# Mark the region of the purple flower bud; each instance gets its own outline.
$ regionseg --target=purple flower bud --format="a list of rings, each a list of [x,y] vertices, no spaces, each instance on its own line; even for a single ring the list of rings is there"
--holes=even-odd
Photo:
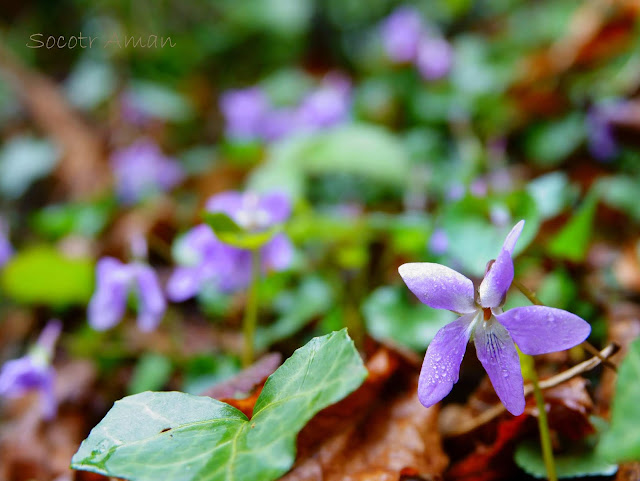
[[[588,134],[588,144],[589,150],[594,157],[603,161],[608,161],[615,157],[619,152],[618,144],[615,138],[612,122],[616,109],[619,105],[610,104],[592,107],[588,114],[586,119]]]
[[[28,354],[20,358],[6,362],[0,372],[0,395],[9,398],[18,398],[31,391],[35,390],[40,391],[41,399],[41,408],[45,419],[53,419],[57,411],[57,402],[54,391],[55,377],[55,371],[51,364],[54,352],[55,345],[63,327],[59,320],[51,320],[45,327],[36,343],[31,349]]]
[[[437,228],[433,232],[429,241],[429,248],[432,253],[436,255],[442,255],[446,253],[448,249],[449,245],[448,237],[445,231],[441,228]]]
[[[7,262],[13,255],[14,251],[12,246],[8,237],[8,229],[3,219],[0,219],[0,267],[4,266]]]
[[[453,61],[453,50],[448,42],[443,38],[436,36],[430,36],[426,35],[420,41],[416,61],[416,65],[422,77],[426,80],[436,80],[445,76],[450,72]]]
[[[489,212],[490,219],[493,225],[497,227],[504,227],[512,222],[511,215],[509,211],[505,206],[501,205],[491,205]]]
[[[134,203],[149,195],[169,190],[182,181],[184,174],[178,162],[174,159],[165,156],[156,144],[148,140],[141,140],[127,148],[116,151],[111,158],[111,162],[115,177],[117,193],[122,202],[129,204]]]
[[[132,291],[137,297],[138,326],[141,331],[150,331],[156,328],[163,316],[166,308],[166,303],[155,272],[147,265],[140,262],[125,264],[114,258],[104,257],[98,263],[96,269],[97,286],[88,306],[88,319],[91,326],[97,330],[108,330],[120,322],[126,310],[129,295]]]
[[[416,57],[418,53],[418,46],[422,33],[422,23],[420,13],[416,10],[410,7],[400,7],[393,12],[383,23],[381,28],[382,40],[385,51],[391,60],[398,63],[405,63],[413,61]]]
[[[449,185],[445,194],[446,199],[452,201],[458,200],[462,198],[465,194],[466,189],[464,185],[460,182],[456,182],[450,185]]]
[[[484,197],[487,195],[489,186],[487,180],[483,178],[478,178],[471,182],[469,189],[471,194],[476,197]]]
[[[247,88],[248,89],[230,90],[223,93],[220,99],[220,108],[225,120],[226,135],[232,139],[245,141],[250,140],[256,140],[262,138],[265,118],[270,109],[269,101],[263,91],[257,87]]]

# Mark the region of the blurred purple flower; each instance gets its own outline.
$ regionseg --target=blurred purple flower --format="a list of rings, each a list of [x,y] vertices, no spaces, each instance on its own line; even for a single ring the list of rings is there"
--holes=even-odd
[[[381,27],[382,40],[384,49],[391,60],[398,63],[407,63],[416,59],[418,52],[418,47],[423,31],[422,23],[420,13],[416,10],[410,7],[399,7],[386,18]]]
[[[52,320],[47,323],[36,343],[25,356],[5,363],[0,372],[0,395],[9,398],[18,398],[30,391],[37,390],[41,393],[41,408],[45,419],[52,419],[57,413],[57,403],[54,392],[55,378],[55,371],[51,364],[54,352],[55,345],[62,329],[62,323],[57,320]]]
[[[263,231],[277,224],[282,223],[287,220],[291,212],[291,205],[287,196],[279,192],[272,192],[265,194],[259,194],[251,192],[227,191],[212,196],[206,203],[206,209],[210,212],[218,212],[226,214],[244,229],[255,232]]]
[[[125,264],[112,257],[104,257],[97,263],[96,272],[96,289],[90,301],[88,308],[88,319],[91,326],[95,329],[100,331],[110,329],[120,322],[125,313],[130,293],[135,293],[137,301],[137,323],[140,330],[147,332],[155,329],[163,317],[166,307],[166,303],[156,274],[151,267],[140,262]]]
[[[8,229],[3,219],[0,219],[0,267],[4,266],[7,262],[13,255],[14,252],[8,236]]]
[[[228,266],[230,262],[226,245],[219,241],[209,226],[204,224],[200,224],[189,231],[176,243],[175,256],[180,265],[174,271],[167,284],[167,295],[172,302],[181,302],[195,296],[205,284],[212,283],[217,286],[222,279],[222,274],[228,272]]]
[[[313,130],[327,128],[348,120],[351,101],[351,86],[349,80],[342,76],[337,74],[330,75],[325,78],[323,85],[308,94],[302,101],[298,110],[298,118],[303,128]]]
[[[491,205],[489,212],[490,219],[493,225],[497,227],[504,227],[511,223],[512,219],[509,210],[503,205]]]
[[[282,107],[284,108],[272,109],[266,112],[259,127],[260,136],[263,140],[270,141],[275,141],[286,137],[301,127],[297,110],[293,108]]]
[[[590,333],[590,325],[577,316],[566,311],[544,306],[518,307],[503,313],[502,306],[508,290],[513,280],[514,270],[512,256],[515,245],[523,229],[524,221],[520,221],[509,233],[497,258],[489,264],[484,278],[476,292],[472,281],[454,270],[440,264],[428,263],[411,263],[400,266],[399,273],[411,291],[425,304],[433,308],[450,310],[462,316],[439,330],[427,350],[419,379],[418,396],[423,405],[430,407],[444,398],[458,380],[460,367],[468,341],[473,335],[478,358],[487,372],[497,394],[509,412],[517,416],[523,412],[525,404],[523,381],[516,344],[524,354],[535,355],[567,349],[584,341]]]
[[[472,195],[476,197],[483,197],[487,196],[489,187],[487,180],[484,178],[480,177],[472,181],[469,187],[469,190]]]
[[[453,50],[449,43],[443,38],[438,36],[424,35],[420,41],[416,61],[416,65],[422,77],[426,80],[436,80],[444,77],[450,72],[453,62]]]
[[[608,161],[615,157],[619,152],[619,148],[614,133],[612,121],[615,116],[616,105],[612,104],[602,105],[592,107],[589,112],[586,119],[588,134],[588,144],[589,150],[594,157],[603,161]]]
[[[110,159],[115,176],[117,193],[122,202],[129,204],[136,202],[151,194],[169,190],[183,180],[184,175],[179,163],[175,160],[164,155],[156,144],[149,140],[140,140],[130,146],[115,152]]]
[[[167,292],[170,299],[176,302],[184,301],[196,295],[205,284],[215,285],[221,292],[233,292],[247,287],[251,277],[251,250],[241,249],[221,242],[210,227],[203,224],[195,227],[177,242],[176,258],[181,265],[175,269],[167,285]],[[279,193],[271,193],[263,195],[233,191],[227,191],[211,197],[206,204],[207,211],[225,213],[244,229],[255,232],[259,232],[286,221],[291,211],[291,206],[287,197]],[[293,248],[286,234],[278,233],[261,248],[261,260],[263,272],[284,270],[290,265],[293,255]]]
[[[449,241],[445,231],[441,228],[436,228],[433,232],[429,240],[429,248],[432,253],[436,255],[442,255],[446,253],[448,249],[449,245]]]
[[[465,185],[460,182],[454,182],[448,186],[445,195],[445,199],[452,201],[458,200],[464,197],[466,190]]]
[[[244,89],[230,90],[223,93],[220,99],[220,108],[225,120],[226,130],[226,135],[231,138],[237,140],[257,140],[262,138],[265,121],[265,117],[270,109],[269,100],[263,91],[257,87],[253,87]]]

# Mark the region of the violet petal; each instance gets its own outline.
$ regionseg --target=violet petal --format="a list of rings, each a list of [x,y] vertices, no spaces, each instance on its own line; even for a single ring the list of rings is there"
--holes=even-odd
[[[589,335],[591,331],[591,326],[581,318],[569,312],[559,309],[543,306],[528,306],[524,307],[517,307],[495,317],[504,326],[523,353],[531,355],[536,355],[565,350],[582,343]]]
[[[163,316],[166,308],[166,303],[156,273],[151,267],[141,264],[135,265],[136,273],[136,280],[138,291],[138,326],[141,331],[150,331],[156,328]]]
[[[450,391],[459,378],[459,369],[470,337],[472,321],[478,314],[474,312],[459,318],[440,329],[429,346],[423,362],[418,385],[418,396],[421,403],[426,407],[431,407],[445,397]]]
[[[291,203],[288,197],[284,193],[275,191],[263,194],[259,200],[259,208],[263,210],[269,214],[269,225],[279,224],[285,222],[289,217],[291,213]]]
[[[88,320],[90,325],[97,330],[105,330],[110,328],[117,324],[123,316],[126,308],[128,286],[130,279],[128,266],[113,258],[107,257],[100,260],[97,265],[96,272],[96,289],[89,303],[88,310]]]
[[[509,412],[516,416],[523,413],[525,404],[523,379],[521,372],[519,357],[515,345],[506,328],[501,324],[492,319],[488,322],[483,322],[475,328],[475,343],[478,358],[484,367],[498,396]]]
[[[279,271],[287,269],[291,264],[293,257],[293,246],[288,238],[285,234],[281,233],[276,235],[261,249],[262,265],[264,271]]]
[[[408,263],[399,266],[399,272],[405,283],[421,302],[433,308],[445,309],[464,314],[474,312],[476,308],[474,301],[474,287],[472,281],[456,271],[440,264],[430,263]]]
[[[484,307],[497,307],[502,303],[513,280],[514,272],[513,262],[511,256],[516,243],[522,231],[524,225],[524,221],[520,221],[511,231],[506,238],[500,253],[491,267],[486,274],[479,288],[479,296],[480,304]]]
[[[200,269],[197,267],[188,267],[180,266],[175,268],[167,283],[166,291],[169,299],[173,302],[182,302],[197,295],[201,287],[202,277],[200,274]]]

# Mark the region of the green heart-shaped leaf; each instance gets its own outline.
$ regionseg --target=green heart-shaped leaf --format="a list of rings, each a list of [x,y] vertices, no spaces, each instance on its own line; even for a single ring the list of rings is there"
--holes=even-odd
[[[176,481],[250,481],[270,481],[279,477],[291,467],[295,458],[295,443],[298,432],[318,411],[340,400],[358,387],[368,374],[345,329],[314,339],[298,350],[275,372],[269,377],[255,405],[251,420],[235,408],[214,399],[175,392],[147,392],[127,397],[118,402],[92,431],[72,459],[71,467],[138,481],[165,479]]]
[[[594,449],[601,431],[606,429],[606,420],[592,416],[591,421],[596,429],[596,433],[578,442],[572,441],[570,446],[562,452],[554,455],[557,478],[573,478],[587,476],[610,476],[616,473],[618,466],[604,458]],[[539,442],[525,441],[517,446],[514,455],[514,460],[522,469],[532,476],[546,479],[547,474]]]
[[[636,339],[630,346],[629,351],[619,368],[615,394],[612,407],[610,429],[602,435],[602,439],[598,447],[598,452],[607,459],[614,461],[640,461],[640,419],[638,415],[638,399],[640,399],[640,339]]]
[[[381,340],[392,340],[417,351],[424,351],[440,329],[455,319],[456,315],[448,311],[437,310],[421,304],[409,304],[405,288],[385,286],[377,289],[369,296],[362,306],[362,310],[366,323],[368,332],[375,338]]]

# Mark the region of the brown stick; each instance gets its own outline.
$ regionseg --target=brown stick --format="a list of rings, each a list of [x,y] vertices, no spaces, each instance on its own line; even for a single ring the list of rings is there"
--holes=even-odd
[[[57,174],[69,196],[75,199],[85,199],[101,192],[109,186],[109,172],[104,159],[104,151],[100,136],[87,125],[68,103],[59,88],[49,79],[24,65],[0,42],[0,72],[27,108],[36,124],[57,144],[63,155],[58,165]]]
[[[548,389],[554,387],[567,381],[574,377],[590,370],[602,363],[601,358],[607,359],[619,351],[619,347],[615,344],[610,344],[606,348],[599,352],[599,356],[595,356],[553,377],[540,381],[540,389]],[[489,422],[503,413],[506,409],[503,404],[497,404],[483,412],[475,418],[456,429],[443,433],[444,437],[453,437],[462,435],[468,433]],[[533,393],[533,385],[527,384],[524,388],[525,397]]]

